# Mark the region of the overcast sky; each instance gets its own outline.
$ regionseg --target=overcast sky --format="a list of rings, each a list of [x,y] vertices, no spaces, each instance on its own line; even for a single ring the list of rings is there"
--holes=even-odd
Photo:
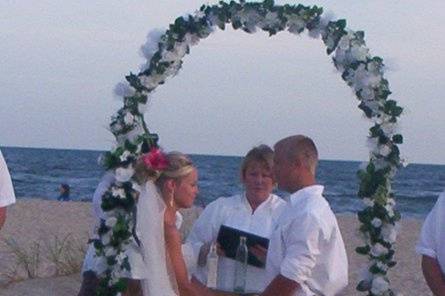
[[[242,155],[254,145],[262,143],[272,145],[281,138],[298,132],[314,137],[323,159],[365,160],[367,156],[366,137],[371,123],[363,117],[353,94],[335,70],[321,40],[309,38],[304,32],[300,37],[284,32],[270,38],[263,31],[251,35],[240,31],[217,31],[191,49],[191,54],[186,56],[180,74],[157,89],[145,117],[151,131],[159,133],[162,147],[192,153],[226,155]],[[0,146],[41,147],[109,150],[113,143],[112,135],[107,130],[110,116],[123,104],[112,94],[114,85],[130,72],[137,72],[143,61],[139,51],[150,29],[167,27],[175,18],[198,8],[204,2],[195,0],[132,1],[128,0],[74,1],[48,1],[1,0],[0,5]],[[344,0],[340,1],[275,1],[280,4],[289,3],[318,4],[334,14],[336,18],[346,18],[349,29],[365,31],[365,39],[372,54],[382,56],[388,66],[387,76],[393,93],[391,97],[406,109],[401,119],[401,130],[406,140],[400,149],[408,162],[445,164],[444,110],[445,46],[443,24],[445,3],[441,0],[367,1]]]

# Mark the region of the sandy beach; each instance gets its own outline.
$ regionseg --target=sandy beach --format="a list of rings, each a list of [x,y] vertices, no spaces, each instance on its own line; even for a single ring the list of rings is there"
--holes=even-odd
[[[91,212],[91,202],[61,202],[32,199],[19,201],[13,206],[8,209],[8,215],[6,224],[0,232],[0,296],[45,296],[76,295],[80,286],[80,277],[78,273],[62,275],[71,270],[75,270],[81,262],[81,255],[78,255],[86,245],[93,220]],[[415,296],[432,295],[424,281],[420,267],[420,258],[414,251],[414,246],[418,236],[422,221],[411,219],[404,219],[398,240],[396,258],[399,264],[389,273],[393,289],[405,296]],[[358,222],[353,215],[337,215],[344,240],[348,251],[350,284],[344,295],[361,295],[354,289],[365,259],[355,254],[354,250],[360,243],[357,233]],[[29,260],[28,272],[18,266],[11,253],[15,245],[15,250],[25,250],[30,258],[38,257],[38,260]],[[195,208],[185,212],[182,233],[187,234],[194,219],[199,215],[199,209]],[[63,249],[74,257],[68,262],[54,262],[55,251]],[[29,278],[29,270],[31,275],[39,278]]]

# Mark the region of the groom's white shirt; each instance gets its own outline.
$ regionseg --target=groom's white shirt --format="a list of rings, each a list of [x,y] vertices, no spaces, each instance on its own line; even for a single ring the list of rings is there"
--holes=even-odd
[[[0,207],[5,207],[15,203],[16,200],[10,175],[5,161],[1,152],[0,150]]]
[[[280,274],[289,279],[299,283],[303,288],[294,295],[335,295],[348,285],[348,265],[345,247],[336,219],[328,203],[322,195],[324,187],[319,185],[314,185],[302,189],[291,195],[289,204],[280,217],[271,236],[266,265],[269,282]]]

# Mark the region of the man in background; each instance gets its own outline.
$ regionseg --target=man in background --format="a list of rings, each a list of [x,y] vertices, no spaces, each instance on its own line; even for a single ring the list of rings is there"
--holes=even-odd
[[[11,179],[6,163],[0,149],[0,229],[2,228],[5,222],[6,218],[6,207],[14,203],[16,199],[15,196]]]
[[[421,231],[419,240],[416,246],[416,250],[418,254],[422,255],[422,269],[425,279],[433,294],[438,296],[445,295],[445,191],[439,197],[435,205],[425,220]]]

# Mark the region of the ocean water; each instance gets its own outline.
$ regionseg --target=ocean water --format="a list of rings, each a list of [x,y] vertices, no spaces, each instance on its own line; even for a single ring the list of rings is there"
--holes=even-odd
[[[91,200],[94,190],[104,172],[102,167],[98,165],[97,160],[102,151],[69,150],[2,147],[2,152],[10,169],[17,198],[33,198],[56,199],[58,195],[58,189],[61,183],[68,183],[71,187],[71,199],[76,200]],[[404,216],[423,218],[430,211],[436,200],[439,193],[445,190],[445,165],[431,165],[411,164],[398,172],[393,185],[397,202],[397,207]],[[243,190],[239,180],[239,170],[242,158],[229,156],[190,155],[199,169],[199,183],[200,191],[195,203],[202,206],[221,196],[229,196]],[[357,198],[358,182],[356,171],[361,163],[352,161],[335,161],[321,160],[317,176],[319,183],[325,186],[325,195],[335,213],[353,213],[362,207],[361,200]]]

